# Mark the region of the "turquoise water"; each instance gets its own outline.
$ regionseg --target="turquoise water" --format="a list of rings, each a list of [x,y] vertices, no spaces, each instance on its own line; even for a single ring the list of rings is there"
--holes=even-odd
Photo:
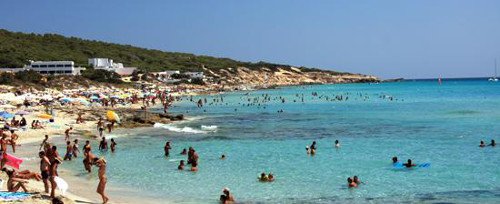
[[[108,160],[109,185],[128,186],[138,191],[138,196],[149,196],[177,202],[216,203],[223,187],[229,187],[238,201],[249,202],[304,203],[359,202],[401,202],[405,201],[424,202],[500,202],[500,147],[478,148],[479,141],[500,140],[500,84],[477,80],[445,80],[441,86],[435,81],[425,81],[373,84],[355,84],[287,87],[273,90],[229,93],[222,95],[224,101],[199,108],[186,98],[171,109],[172,113],[184,113],[191,120],[138,131],[130,131],[114,134],[119,145],[116,154],[105,153]],[[200,155],[199,172],[177,171],[178,161],[186,157],[179,155],[181,149],[193,146]],[[416,163],[430,162],[432,167],[412,170],[396,170],[391,167],[391,159],[394,155],[403,160],[411,158]],[[355,189],[346,189],[346,177],[357,175],[366,183]],[[259,183],[256,176],[264,171],[274,173],[276,181],[272,183]],[[318,142],[316,156],[307,155],[304,147],[314,140]],[[163,158],[163,146],[168,139],[172,141],[172,156],[168,159]],[[83,166],[79,161],[66,162],[65,166],[83,174]],[[195,96],[194,101],[206,97],[209,103],[222,96]],[[349,96],[347,101],[332,101],[335,95]],[[334,149],[332,143],[337,139],[341,141],[341,149]],[[272,100],[263,103],[263,94],[268,94]],[[227,160],[219,160],[221,154],[226,154]],[[247,105],[249,100],[259,100],[251,105]],[[275,97],[285,97],[285,103]],[[317,92],[318,96],[312,96],[311,92]]]

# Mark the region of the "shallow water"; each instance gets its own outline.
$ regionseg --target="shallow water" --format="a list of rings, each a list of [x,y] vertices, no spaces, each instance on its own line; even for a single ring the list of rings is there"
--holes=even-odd
[[[102,153],[108,160],[109,185],[120,187],[127,186],[137,191],[137,196],[126,192],[123,196],[148,197],[179,202],[192,202],[196,203],[217,202],[223,187],[229,187],[238,201],[249,202],[301,203],[362,202],[470,202],[500,202],[500,160],[499,147],[478,148],[479,141],[499,140],[500,125],[500,83],[475,80],[445,80],[441,86],[435,81],[426,81],[374,84],[355,84],[287,87],[278,89],[223,94],[224,102],[199,108],[185,99],[172,108],[172,113],[185,113],[191,120],[152,128],[113,134],[118,143],[118,151],[114,154]],[[179,155],[182,148],[193,146],[200,155],[199,172],[177,171],[178,161],[186,157]],[[397,155],[402,161],[410,158],[417,163],[431,162],[431,167],[411,170],[399,170],[392,168],[390,158]],[[268,93],[272,98],[283,96],[286,103],[276,100],[247,107],[248,99]],[[362,184],[356,189],[346,189],[346,177],[357,175],[367,184]],[[262,171],[275,173],[276,181],[272,183],[259,183],[256,178]],[[81,177],[86,179],[81,160],[66,163],[64,167],[82,173]],[[350,98],[346,101],[327,101],[325,97],[313,97],[310,92],[318,92],[318,96],[332,96],[341,94]],[[314,140],[319,143],[316,156],[307,155],[304,148]],[[167,140],[172,140],[172,156],[166,160],[163,156],[163,146]],[[335,149],[332,144],[337,139],[341,141],[341,149]],[[218,159],[222,153],[228,155],[226,160]],[[208,96],[209,103],[213,98],[218,96]],[[304,93],[304,103],[300,101]]]

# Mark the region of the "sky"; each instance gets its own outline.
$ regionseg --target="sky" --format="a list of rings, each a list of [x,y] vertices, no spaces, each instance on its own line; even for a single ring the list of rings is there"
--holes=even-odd
[[[57,0],[0,0],[0,28],[18,32],[39,33],[52,33],[162,50],[232,58],[243,61],[263,61],[373,75],[386,79],[394,78],[478,77],[494,75],[494,58],[500,62],[500,0],[422,0],[418,1],[400,0],[347,0],[343,1],[327,0],[252,0],[248,1],[228,0],[181,0],[177,1],[161,0],[91,0],[79,1]]]

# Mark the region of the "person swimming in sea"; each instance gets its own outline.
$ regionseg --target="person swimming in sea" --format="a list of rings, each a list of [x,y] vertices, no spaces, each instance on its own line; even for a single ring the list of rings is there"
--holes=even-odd
[[[187,154],[187,150],[185,147],[180,154],[182,155],[186,155]]]
[[[229,188],[224,188],[223,191],[223,195],[220,196],[220,200],[221,204],[226,204],[235,203],[235,198],[233,196],[230,192]]]
[[[222,160],[226,159],[226,158],[225,154],[222,154],[220,159]]]
[[[483,140],[481,140],[480,143],[479,147],[486,147],[486,146]]]
[[[392,156],[392,160],[393,164],[394,164],[398,163],[398,159],[395,155],[393,158]]]
[[[316,141],[313,141],[310,147],[310,152],[311,154],[315,154],[316,150]]]
[[[408,159],[406,164],[405,162],[403,165],[408,168],[415,167],[416,165],[417,164],[413,164],[411,159]]]
[[[274,176],[272,172],[270,172],[267,177],[268,177],[268,182],[273,182],[275,180]]]
[[[349,177],[348,176],[347,181],[348,188],[355,188],[359,186],[357,185],[356,182],[355,183],[351,177]]]
[[[496,144],[495,140],[492,139],[490,144],[488,145],[494,147],[496,146]]]
[[[339,148],[340,147],[340,143],[339,140],[335,140],[335,148]]]
[[[178,170],[184,170],[184,166],[185,166],[184,160],[180,160],[180,162],[178,166]]]
[[[267,182],[269,179],[266,173],[264,172],[262,172],[259,178],[259,181],[263,182]]]
[[[365,184],[365,183],[361,181],[358,177],[358,176],[355,175],[353,178],[353,183],[354,181],[357,185],[361,184]]]

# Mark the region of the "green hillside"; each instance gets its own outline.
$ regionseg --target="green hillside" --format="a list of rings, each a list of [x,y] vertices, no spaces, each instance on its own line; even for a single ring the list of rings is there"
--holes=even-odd
[[[0,29],[0,67],[22,67],[29,60],[71,60],[80,66],[87,66],[87,62],[88,58],[99,57],[110,58],[117,62],[122,62],[125,66],[138,67],[143,70],[152,71],[172,70],[191,71],[201,70],[202,65],[210,69],[218,69],[232,67],[237,67],[258,68],[265,67],[269,68],[284,67],[290,67],[287,65],[282,65],[263,62],[254,63],[237,61],[232,59],[224,58],[218,58],[207,56],[200,56],[186,53],[168,52],[157,50],[140,48],[128,45],[124,45],[84,39],[73,37],[67,37],[55,34],[29,34],[17,32],[11,32],[6,30]],[[301,68],[305,71],[318,70],[316,69]]]

